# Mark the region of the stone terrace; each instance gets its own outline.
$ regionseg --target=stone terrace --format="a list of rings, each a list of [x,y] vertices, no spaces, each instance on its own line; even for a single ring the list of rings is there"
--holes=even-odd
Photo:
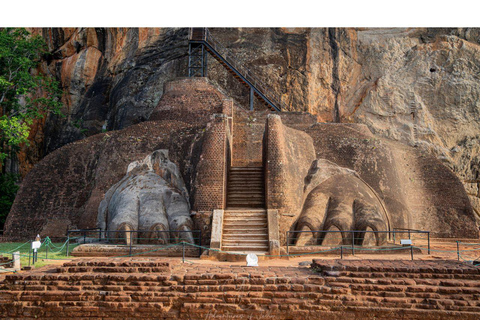
[[[274,266],[248,267],[236,265],[191,263],[152,258],[122,258],[108,260],[99,258],[69,262],[55,269],[39,270],[6,276],[0,287],[0,317],[7,318],[78,319],[82,318],[205,319],[295,319],[301,317],[305,319],[368,319],[375,318],[386,319],[477,319],[480,311],[480,269],[452,261],[323,260],[315,260],[311,267],[296,267]]]

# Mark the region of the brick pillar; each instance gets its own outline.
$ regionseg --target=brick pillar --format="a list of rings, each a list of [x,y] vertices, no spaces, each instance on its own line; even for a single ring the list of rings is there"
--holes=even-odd
[[[207,127],[203,144],[201,157],[197,169],[197,176],[195,185],[196,193],[193,208],[194,211],[212,211],[216,209],[224,209],[225,204],[226,174],[227,164],[226,160],[227,154],[227,140],[226,136],[227,124],[227,117],[223,114],[214,114],[212,122]]]
[[[283,167],[287,159],[286,160],[284,129],[280,116],[273,114],[269,114],[267,118],[265,132],[266,137],[265,141],[266,155],[265,163],[266,183],[266,204],[268,209],[279,209],[280,212],[284,207],[284,191],[286,191],[285,178],[285,174]]]

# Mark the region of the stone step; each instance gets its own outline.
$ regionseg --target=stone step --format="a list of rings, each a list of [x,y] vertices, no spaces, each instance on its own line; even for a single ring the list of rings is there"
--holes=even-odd
[[[247,171],[240,171],[236,170],[238,171],[231,171],[229,172],[229,176],[242,175],[250,175],[263,176],[264,174],[264,172],[262,171],[251,171],[253,170]]]
[[[264,174],[263,170],[235,170],[233,171],[229,171],[229,175],[241,175],[245,174],[254,175],[264,175]]]
[[[267,217],[267,213],[265,211],[263,212],[246,212],[248,209],[255,210],[258,208],[246,208],[247,210],[241,209],[239,207],[238,212],[236,212],[230,213],[226,211],[224,213],[224,217]],[[236,210],[234,209],[226,209],[229,210]],[[263,210],[260,208],[257,209],[259,210]]]
[[[265,187],[264,189],[263,182],[262,184],[246,183],[230,183],[227,188],[228,193],[229,192],[236,191],[255,191],[264,192]]]
[[[222,251],[239,252],[263,252],[263,253],[268,251],[268,245],[263,246],[261,245],[248,245],[244,246],[222,246]]]
[[[265,206],[265,204],[263,203],[227,203],[227,208],[243,208],[247,207],[252,208],[264,208]]]
[[[70,261],[72,262],[67,262],[62,265],[65,266],[90,266],[113,267],[156,267],[165,266],[169,267],[171,263],[163,261],[132,261],[118,262],[110,261],[112,262],[100,261]]]
[[[248,180],[257,181],[264,181],[264,179],[263,175],[230,175],[228,178],[229,181],[244,180],[250,181]]]
[[[247,181],[242,182],[238,181],[231,182],[231,180],[228,184],[227,189],[231,191],[233,191],[238,188],[242,188],[249,187],[259,189],[264,189],[263,182]]]
[[[245,184],[246,185],[233,185],[228,187],[227,190],[228,193],[235,192],[251,192],[260,193],[264,194],[265,190],[266,189],[262,186],[249,185]]]
[[[234,189],[230,190],[226,193],[229,195],[239,195],[246,194],[244,195],[255,194],[260,194],[264,195],[264,190],[263,188],[259,188],[255,190],[253,190],[250,188],[246,188],[242,190]]]
[[[223,234],[223,238],[222,241],[227,241],[231,240],[240,241],[237,239],[244,239],[246,238],[250,240],[264,240],[268,241],[268,234],[266,233],[249,233],[251,234],[245,233],[238,233],[234,234]]]
[[[98,273],[151,273],[157,272],[155,273],[169,272],[171,268],[167,267],[112,267],[90,266],[74,266],[72,267],[58,267],[56,270],[57,273],[85,273],[89,272]]]
[[[238,219],[238,218],[242,219],[247,218],[263,218],[267,219],[267,214],[266,212],[250,213],[244,213],[240,212],[238,213],[224,213],[223,216],[224,219],[228,218],[232,219],[234,218]]]
[[[256,220],[252,221],[244,220],[239,221],[237,220],[232,220],[224,221],[224,227],[229,228],[231,229],[232,227],[245,228],[251,227],[252,229],[254,228],[258,229],[259,228],[263,228],[267,227],[268,222],[265,218],[265,220]]]
[[[231,174],[228,176],[228,180],[243,179],[261,180],[262,182],[264,179],[264,175],[256,174]]]
[[[233,235],[244,234],[242,235],[249,234],[267,234],[268,230],[266,227],[256,227],[248,228],[242,227],[232,226],[228,228],[224,228],[223,233],[223,235]]]
[[[266,197],[265,196],[262,191],[262,193],[258,193],[242,194],[238,194],[232,193],[234,194],[228,193],[227,196],[227,201],[230,200],[243,200],[258,199],[262,200]]]
[[[236,191],[231,191],[227,192],[227,196],[234,197],[247,197],[252,196],[259,197],[257,196],[264,197],[265,195],[263,191],[254,191],[248,190],[250,191],[244,190],[243,189],[241,193],[235,190]]]
[[[243,202],[239,203],[233,203],[227,202],[227,208],[246,208],[244,207],[253,208],[264,208],[265,206],[265,204],[260,202],[261,203],[247,203]]]
[[[461,274],[443,273],[439,271],[434,273],[421,272],[417,273],[405,272],[371,272],[349,271],[333,271],[339,276],[355,278],[361,279],[370,278],[419,278],[419,277],[431,279],[451,279],[455,278],[464,279],[480,280],[480,274]]]
[[[264,208],[265,206],[265,204],[256,204],[252,205],[238,204],[228,204],[227,202],[227,208],[231,209],[236,208]]]
[[[228,198],[227,196],[227,204],[230,203],[263,203],[265,202],[263,198],[261,197],[240,197]]]
[[[258,240],[254,239],[250,240],[240,239],[242,240],[223,240],[222,242],[222,246],[247,246],[251,245],[256,246],[268,246],[268,240]]]
[[[242,227],[266,227],[267,223],[268,223],[267,219],[250,220],[246,219],[225,219],[223,223],[224,223],[224,227],[231,227],[235,226]]]
[[[248,174],[250,175],[229,175],[228,178],[229,181],[241,179],[239,180],[255,180],[264,181],[264,176],[262,175],[252,175]]]
[[[255,216],[245,217],[239,216],[236,216],[232,217],[224,217],[224,223],[226,223],[227,222],[231,224],[232,223],[247,224],[247,225],[252,222],[258,223],[262,223],[267,222],[267,217],[265,216]]]
[[[252,193],[265,194],[265,190],[263,186],[262,187],[258,186],[253,186],[245,185],[243,186],[232,186],[228,188],[227,189],[227,194],[234,193]]]
[[[228,209],[224,211],[225,216],[226,215],[235,215],[254,214],[265,214],[268,212],[264,209],[238,209],[228,210]]]
[[[265,203],[264,199],[228,199],[227,197],[227,206],[232,205],[248,205],[246,206],[253,204],[258,205],[262,205]]]
[[[253,171],[230,171],[229,174],[229,176],[241,176],[245,175],[254,176],[264,176],[264,172],[262,171],[257,171],[259,172]]]
[[[263,167],[230,167],[230,171],[235,172],[253,172],[251,171],[259,172],[263,172]]]

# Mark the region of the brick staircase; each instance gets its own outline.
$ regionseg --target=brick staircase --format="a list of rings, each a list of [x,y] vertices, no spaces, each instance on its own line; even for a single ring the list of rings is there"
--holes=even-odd
[[[268,222],[265,208],[264,177],[263,167],[231,167],[229,173],[228,181],[227,204],[227,208],[224,212],[222,239],[222,251],[245,252],[254,252],[260,254],[264,254],[269,250],[268,245]]]
[[[71,261],[55,269],[45,269],[6,275],[0,286],[0,318],[21,319],[139,318],[146,319],[203,319],[222,318],[249,319],[266,315],[274,319],[364,319],[478,319],[480,312],[480,269],[454,261],[342,260],[314,260],[313,268],[301,267],[262,266],[254,268],[236,265],[193,263],[182,264],[178,261],[136,257],[138,258],[94,259],[87,261]]]
[[[229,171],[228,181],[227,202],[227,209],[238,208],[265,208],[264,177],[263,167],[231,167]]]
[[[248,210],[224,210],[222,241],[222,251],[239,252],[251,252],[259,254],[264,254],[269,251],[268,240],[268,227],[267,214],[265,209],[252,209]]]

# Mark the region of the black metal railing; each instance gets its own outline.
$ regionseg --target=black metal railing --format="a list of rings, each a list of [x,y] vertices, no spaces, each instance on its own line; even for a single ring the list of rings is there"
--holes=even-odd
[[[388,245],[388,239],[390,239],[394,242],[389,244],[396,245],[396,239],[398,234],[408,235],[408,239],[411,239],[413,234],[427,234],[427,250],[430,255],[430,232],[421,230],[397,228],[394,228],[394,230],[386,231],[362,230],[347,230],[349,231],[331,230],[293,231],[287,231],[286,235],[287,253],[288,255],[290,246],[298,246],[294,243],[302,233],[312,233],[315,243],[320,238],[322,243],[328,234],[340,234],[342,238],[342,251],[344,246],[347,246],[347,241],[349,242],[348,246],[351,250],[352,254],[355,254],[355,248],[364,248],[368,246],[362,245],[366,234],[371,233],[375,236],[375,240],[380,236],[385,235],[384,241]],[[314,243],[310,246],[323,247],[328,247],[326,245]]]
[[[248,85],[254,87],[259,94],[264,96],[273,106],[277,111],[288,110],[288,106],[281,100],[282,96],[277,94],[273,94],[274,91],[272,87],[267,85],[256,76],[251,70],[237,62],[238,60],[227,48],[214,38],[208,28],[191,28],[189,34],[189,40],[204,42],[215,52],[212,53],[219,55],[221,59],[227,63],[231,69],[245,79]],[[197,29],[204,29],[202,31]]]
[[[201,230],[191,230],[193,231],[181,230],[176,231],[170,230],[130,230],[126,231],[114,230],[103,230],[99,228],[93,228],[91,229],[67,230],[67,236],[66,255],[69,256],[69,247],[71,239],[77,239],[81,243],[83,238],[83,244],[87,243],[87,238],[89,243],[93,242],[111,244],[123,244],[129,247],[129,255],[132,255],[133,246],[136,244],[142,244],[156,246],[168,246],[174,244],[178,244],[183,245],[183,253],[185,250],[185,242],[189,242],[181,237],[182,234],[191,233],[192,235],[193,245],[198,245],[199,253],[199,257],[202,253],[202,234]],[[155,234],[157,237],[141,237],[146,234]],[[124,236],[128,233],[128,237]]]

